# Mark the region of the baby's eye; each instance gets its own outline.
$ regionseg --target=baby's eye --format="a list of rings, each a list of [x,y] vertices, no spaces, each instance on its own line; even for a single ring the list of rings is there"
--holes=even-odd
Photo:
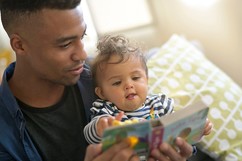
[[[117,86],[121,84],[121,81],[116,81],[118,82],[115,82],[111,85],[116,86]]]
[[[132,78],[133,80],[137,80],[141,78],[138,76]]]

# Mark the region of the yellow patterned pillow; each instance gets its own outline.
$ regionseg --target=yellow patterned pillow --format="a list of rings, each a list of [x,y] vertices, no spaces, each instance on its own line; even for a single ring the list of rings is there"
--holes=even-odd
[[[6,67],[10,64],[13,59],[12,57],[12,53],[11,51],[6,49],[2,49],[1,51],[0,49],[0,82],[1,84],[1,79],[4,71]]]
[[[181,108],[198,100],[201,100],[210,107],[209,119],[213,122],[214,126],[212,133],[208,136],[204,137],[198,145],[203,151],[212,157],[224,161],[242,161],[242,92],[241,88],[234,82],[222,71],[207,59],[200,50],[196,48],[189,42],[185,39],[177,35],[173,35],[168,42],[163,45],[156,54],[149,59],[147,63],[149,70],[149,93],[158,93],[162,92],[166,94],[170,97],[174,98],[175,102],[175,110],[179,110]]]

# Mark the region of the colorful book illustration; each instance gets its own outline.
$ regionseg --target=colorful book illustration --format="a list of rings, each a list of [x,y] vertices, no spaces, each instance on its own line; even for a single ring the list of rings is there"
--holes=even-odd
[[[156,147],[163,142],[166,142],[174,146],[175,146],[174,141],[178,136],[184,138],[188,143],[193,144],[199,142],[202,137],[205,124],[209,109],[203,102],[198,102],[188,106],[173,113],[154,120],[149,120],[141,122],[125,125],[111,127],[105,130],[102,141],[103,146],[103,150],[106,150],[116,143],[127,137],[134,137],[138,138],[138,143],[134,147],[135,151],[141,156],[147,156],[150,150]]]

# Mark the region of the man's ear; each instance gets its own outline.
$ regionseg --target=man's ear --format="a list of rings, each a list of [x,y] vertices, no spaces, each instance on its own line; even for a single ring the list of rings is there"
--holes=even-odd
[[[25,54],[24,44],[24,40],[17,34],[12,34],[10,37],[10,42],[12,49],[16,52],[14,53],[19,54],[21,55]]]
[[[102,93],[102,89],[100,87],[96,87],[95,90],[96,95],[100,98],[104,100],[105,98]]]

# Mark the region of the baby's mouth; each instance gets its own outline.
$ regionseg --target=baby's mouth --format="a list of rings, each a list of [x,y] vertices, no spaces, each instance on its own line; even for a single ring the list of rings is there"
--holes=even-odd
[[[133,93],[132,94],[128,94],[126,97],[126,99],[130,100],[135,99],[133,98],[137,95]]]

